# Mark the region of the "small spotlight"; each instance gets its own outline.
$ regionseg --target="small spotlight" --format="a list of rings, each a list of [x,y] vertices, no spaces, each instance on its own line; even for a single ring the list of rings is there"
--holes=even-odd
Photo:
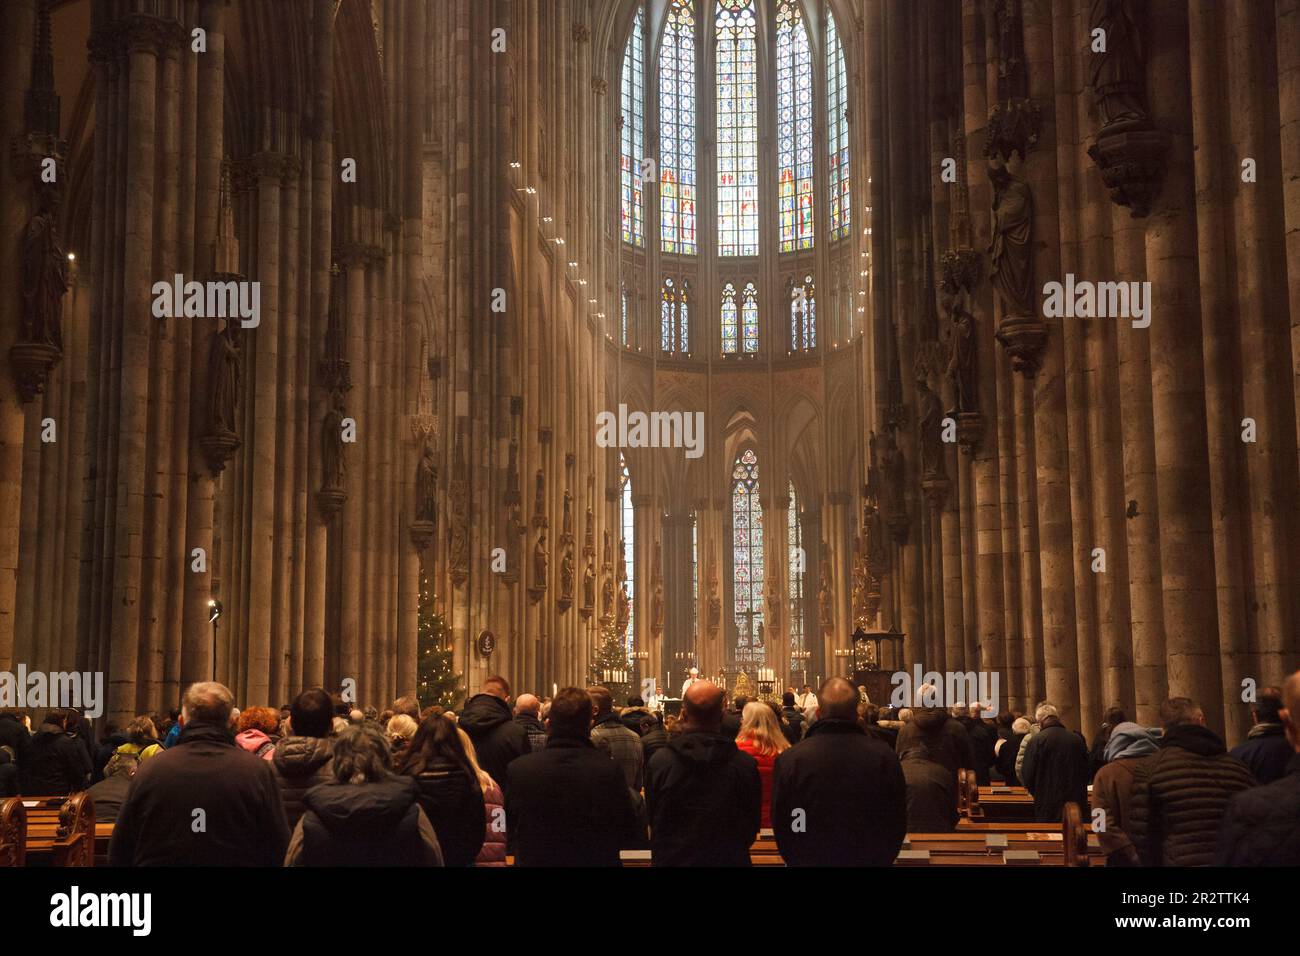
[[[208,606],[210,610],[209,619],[209,623],[214,623],[222,614],[224,609],[222,603],[216,599],[209,599]]]
[[[76,257],[75,253],[70,252],[67,256],[68,261],[75,261]]]

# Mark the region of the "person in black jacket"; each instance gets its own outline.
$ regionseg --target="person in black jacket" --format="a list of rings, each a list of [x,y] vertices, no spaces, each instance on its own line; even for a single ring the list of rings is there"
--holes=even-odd
[[[939,833],[954,831],[959,816],[956,786],[946,768],[932,758],[926,746],[922,745],[910,749],[900,763],[906,784],[907,816],[907,831],[913,833]]]
[[[1087,747],[1082,737],[1066,728],[1059,719],[1057,709],[1049,702],[1041,702],[1034,713],[1041,730],[1029,740],[1020,774],[1021,780],[1034,799],[1036,822],[1060,823],[1065,803],[1072,802],[1078,804],[1082,812],[1088,808],[1087,789],[1089,778],[1089,764]]]
[[[0,745],[0,798],[19,796],[18,769],[11,752],[13,748],[8,745]]]
[[[19,758],[19,780],[21,792],[25,795],[38,796],[60,796],[83,790],[88,786],[91,769],[91,762],[82,743],[68,735],[64,729],[69,719],[69,711],[51,710],[32,739],[27,755]]]
[[[192,684],[185,692],[182,710],[183,729],[175,746],[141,764],[120,811],[109,848],[110,866],[279,866],[283,861],[289,833],[280,792],[270,763],[236,747],[230,719],[234,701],[229,689],[215,681]]]
[[[818,694],[818,717],[801,743],[778,755],[773,775],[772,820],[778,847],[787,866],[884,866],[893,863],[907,831],[906,786],[898,758],[883,743],[869,737],[857,719],[858,692],[848,680],[836,677],[824,682]]]
[[[14,709],[0,709],[0,746],[8,746],[12,752],[12,760],[15,765],[21,765],[31,746],[31,735],[20,712]]]
[[[733,738],[721,732],[724,691],[703,679],[691,685],[684,695],[679,733],[669,738],[668,744],[651,758],[646,773],[646,800],[651,833],[652,865],[657,866],[750,866],[749,852],[761,825],[762,790],[756,760],[738,749]]]
[[[416,781],[419,803],[437,835],[446,867],[461,867],[473,865],[485,841],[486,813],[483,791],[461,743],[461,739],[453,720],[441,715],[430,715],[420,725],[412,740],[396,760],[395,771]]]
[[[1300,671],[1287,678],[1279,695],[1282,706],[1276,714],[1292,752],[1284,775],[1271,783],[1238,793],[1229,800],[1219,832],[1215,864],[1225,866],[1300,866],[1300,772]]]
[[[508,770],[510,784],[505,803],[508,842],[518,866],[620,866],[620,849],[629,848],[645,839],[637,833],[634,791],[629,790],[620,767],[590,741],[593,701],[586,691],[570,687],[561,689],[552,702],[549,715],[549,736],[545,748],[512,762]]]
[[[966,731],[970,742],[976,776],[978,785],[985,786],[990,785],[990,769],[995,762],[996,756],[995,748],[996,732],[983,718],[984,707],[981,703],[975,702],[964,708],[959,704],[954,715]]]
[[[113,754],[109,759],[104,770],[103,779],[91,785],[87,791],[93,803],[95,823],[115,823],[128,793],[131,781],[141,762],[128,755]]]
[[[287,734],[276,741],[271,762],[283,801],[287,824],[292,832],[303,812],[303,798],[308,790],[333,779],[331,734],[333,706],[330,696],[320,687],[302,691],[291,705]]]
[[[1128,721],[1126,713],[1120,705],[1113,705],[1108,707],[1103,716],[1103,722],[1094,737],[1089,749],[1090,781],[1105,763],[1105,750],[1115,726]]]
[[[504,677],[492,676],[483,682],[481,692],[468,700],[459,718],[459,726],[466,731],[474,745],[480,766],[508,793],[507,768],[511,761],[532,751],[527,731],[512,719],[510,705],[510,686]]]
[[[1287,738],[1280,714],[1282,707],[1282,693],[1277,687],[1266,687],[1259,691],[1255,705],[1251,710],[1253,724],[1246,741],[1231,750],[1231,755],[1242,761],[1260,784],[1272,783],[1286,775],[1294,752]]]
[[[366,722],[344,729],[335,739],[333,751],[334,781],[311,788],[304,797],[304,811],[289,843],[283,865],[320,867],[441,866],[443,861],[437,836],[418,802],[418,789],[413,779],[391,774],[391,751],[387,736],[375,722]]]
[[[783,694],[781,714],[784,719],[783,730],[787,739],[792,746],[800,742],[803,738],[806,727],[806,719],[802,711],[795,706],[795,696],[793,692],[788,691]]]
[[[742,695],[738,695],[734,698],[732,710],[726,712],[722,718],[720,728],[721,733],[733,740],[739,735],[744,707],[748,702],[748,698]]]

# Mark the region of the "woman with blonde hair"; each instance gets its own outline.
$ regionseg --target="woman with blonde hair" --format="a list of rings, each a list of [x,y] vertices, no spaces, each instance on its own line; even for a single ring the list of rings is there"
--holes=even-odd
[[[414,736],[419,727],[416,721],[406,714],[396,714],[388,720],[385,729],[394,755],[401,753]]]
[[[751,702],[746,704],[742,714],[741,728],[736,740],[737,747],[754,758],[757,763],[762,787],[761,828],[771,828],[771,800],[773,768],[778,755],[791,747],[771,707],[761,702]]]
[[[484,842],[475,862],[475,866],[506,866],[507,842],[503,792],[495,780],[480,767],[473,742],[465,731],[457,727],[456,729],[469,763],[476,775],[483,794],[486,816],[486,829]]]

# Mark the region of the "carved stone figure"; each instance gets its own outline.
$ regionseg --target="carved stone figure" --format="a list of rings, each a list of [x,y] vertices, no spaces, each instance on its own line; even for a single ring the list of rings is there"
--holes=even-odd
[[[933,477],[945,475],[945,470],[942,434],[944,426],[944,413],[940,399],[929,387],[924,377],[919,376],[916,384],[918,395],[918,423],[920,431],[920,445],[922,472],[924,477]]]
[[[346,465],[342,435],[342,424],[346,415],[343,393],[336,389],[331,392],[330,404],[323,419],[322,428],[323,488],[331,490],[342,490],[346,483]]]
[[[545,521],[545,478],[542,470],[538,469],[535,478],[535,492],[533,513],[534,515],[534,521]]]
[[[625,635],[630,622],[630,598],[627,589],[626,581],[620,584],[617,600],[618,604],[616,628],[620,634]]]
[[[229,320],[224,323],[224,328],[214,333],[210,355],[210,418],[208,435],[232,435],[236,434],[237,412],[240,394],[241,372],[238,323]]]
[[[469,546],[468,491],[464,479],[453,480],[450,497],[452,510],[451,519],[451,540],[449,556],[449,563],[454,576],[459,576],[463,581],[463,575],[468,573]]]
[[[589,557],[584,570],[583,591],[583,595],[582,606],[586,609],[593,609],[595,606],[595,578],[596,576],[594,558]]]
[[[969,309],[969,296],[965,289],[958,288],[946,296],[945,306],[950,317],[948,362],[946,372],[952,386],[955,411],[959,413],[978,413],[978,399],[976,341],[976,327],[975,320]]]
[[[993,187],[993,235],[989,249],[991,282],[1000,295],[1007,316],[1029,317],[1034,315],[1032,260],[1033,218],[1033,197],[1029,186],[1020,175],[1024,157],[1014,149],[1009,156],[994,155],[990,157],[988,175]]]
[[[570,491],[566,489],[564,494],[562,530],[563,534],[571,538],[573,534],[574,529],[572,509],[573,497]]]
[[[569,547],[565,549],[561,564],[561,599],[571,602],[574,592],[576,576],[573,548]]]
[[[546,547],[547,536],[544,530],[538,533],[533,555],[534,579],[534,588],[541,590],[547,588],[549,560],[549,553]]]
[[[820,626],[824,634],[830,634],[834,628],[833,594],[830,584],[830,567],[823,567],[818,597]]]
[[[613,620],[614,610],[615,593],[614,582],[612,576],[608,574],[605,577],[602,588],[602,618],[609,620]]]
[[[68,288],[68,261],[58,235],[54,193],[48,188],[42,190],[39,211],[29,222],[24,238],[22,270],[22,293],[23,299],[22,338],[24,342],[62,348],[61,321],[64,296]]]
[[[438,475],[436,459],[431,443],[426,441],[423,446],[420,462],[417,467],[416,490],[416,516],[419,521],[437,522],[437,487]]]
[[[657,633],[663,630],[664,622],[664,599],[662,582],[656,578],[654,589],[652,594],[651,621],[652,630]]]
[[[1089,84],[1096,95],[1103,128],[1119,123],[1145,126],[1149,121],[1149,111],[1144,97],[1146,52],[1144,45],[1139,5],[1132,0],[1093,0],[1090,15],[1091,30],[1103,30],[1104,50],[1092,49],[1089,68]]]

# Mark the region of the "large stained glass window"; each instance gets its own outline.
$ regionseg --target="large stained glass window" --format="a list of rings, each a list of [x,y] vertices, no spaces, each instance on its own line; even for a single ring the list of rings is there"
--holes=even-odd
[[[758,327],[758,308],[756,288],[754,282],[748,282],[745,287],[742,300],[741,315],[742,348],[745,353],[756,353],[758,349],[759,338]]]
[[[666,353],[689,353],[689,310],[690,284],[687,280],[677,285],[672,278],[665,278],[661,295],[661,350]]]
[[[801,285],[791,284],[791,338],[792,348],[797,351],[812,350],[816,345],[816,298],[815,287],[811,275],[806,275]]]
[[[696,254],[696,84],[695,25],[692,0],[672,0],[668,10],[659,61],[660,105],[660,152],[659,179],[662,250],[667,253]]]
[[[847,114],[848,106],[848,89],[844,53],[837,31],[833,13],[828,8],[826,34],[828,126],[827,136],[829,151],[828,161],[829,228],[831,240],[847,237],[851,226],[850,165],[850,151]]]
[[[620,524],[622,559],[625,566],[626,578],[625,582],[629,600],[629,621],[626,637],[629,656],[634,649],[635,620],[634,615],[634,514],[632,500],[632,488],[629,469],[625,458],[620,454]]]
[[[737,666],[760,665],[765,660],[761,632],[764,615],[764,545],[762,511],[759,499],[759,478],[757,457],[752,449],[747,449],[736,458],[733,469],[732,489],[733,505],[733,575],[734,617],[737,636],[734,659]]]
[[[781,252],[811,249],[814,244],[813,109],[813,70],[809,37],[798,0],[781,0],[776,17],[776,39],[778,178],[778,197]]]
[[[718,254],[722,256],[752,256],[758,254],[758,114],[757,27],[753,0],[718,0],[716,22],[716,86]]]
[[[789,584],[788,589],[788,601],[790,609],[789,635],[791,651],[802,651],[804,642],[804,585],[806,558],[802,543],[802,525],[795,488],[791,480],[789,487],[789,504],[787,530]]]
[[[624,242],[637,246],[644,246],[644,208],[641,164],[644,156],[644,105],[645,99],[644,72],[644,10],[638,9],[623,60],[621,100],[621,177],[622,237]]]

